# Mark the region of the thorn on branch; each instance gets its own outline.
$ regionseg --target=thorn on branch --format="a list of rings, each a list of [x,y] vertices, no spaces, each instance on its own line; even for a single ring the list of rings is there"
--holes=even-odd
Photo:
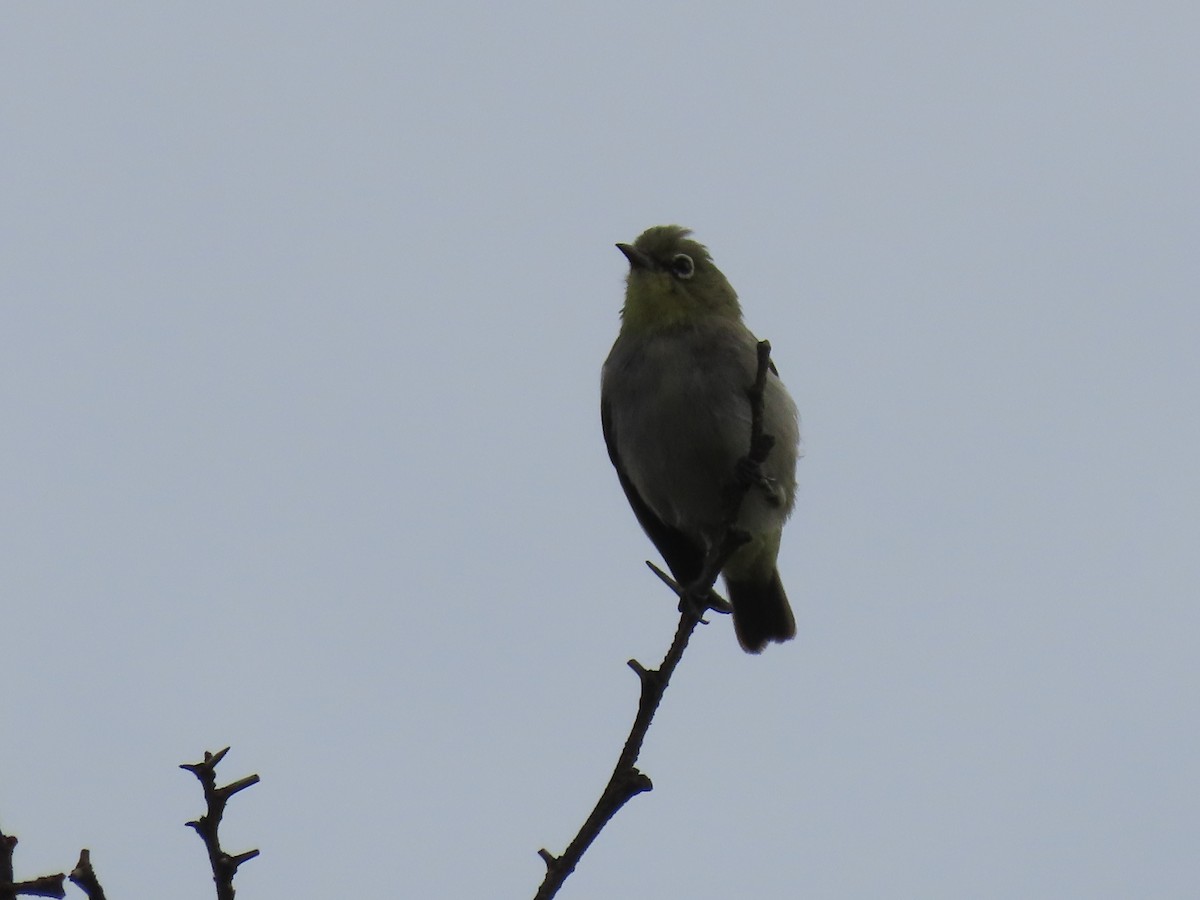
[[[653,788],[653,783],[649,777],[635,767],[629,770],[625,783],[628,794],[628,799],[640,793],[651,791]]]
[[[644,681],[651,676],[651,670],[647,670],[637,659],[629,659],[627,664],[638,676],[640,680]]]

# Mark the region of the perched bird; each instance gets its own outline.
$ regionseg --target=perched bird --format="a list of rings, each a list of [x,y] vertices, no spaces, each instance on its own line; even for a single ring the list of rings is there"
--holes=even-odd
[[[722,538],[726,489],[750,447],[751,409],[747,392],[757,372],[757,340],[744,324],[736,293],[702,245],[690,238],[691,231],[678,226],[660,226],[647,229],[633,244],[617,244],[630,266],[619,334],[602,368],[601,421],[609,455],[634,513],[681,586],[687,586],[700,575],[707,550]],[[747,652],[760,653],[769,641],[785,641],[795,636],[795,621],[776,567],[783,525],[793,508],[799,436],[797,408],[771,365],[764,391],[764,431],[776,440],[758,479],[745,496],[735,525],[752,537],[730,557],[723,570],[738,641]]]

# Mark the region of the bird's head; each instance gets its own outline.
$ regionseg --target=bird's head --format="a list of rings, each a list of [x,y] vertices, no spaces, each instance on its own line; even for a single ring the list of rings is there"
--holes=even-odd
[[[713,262],[707,248],[691,238],[689,230],[675,225],[648,228],[632,245],[621,243],[616,244],[630,263],[624,307],[622,311],[622,330],[644,332],[692,322],[709,317],[721,317],[740,320],[741,311],[735,291]]]

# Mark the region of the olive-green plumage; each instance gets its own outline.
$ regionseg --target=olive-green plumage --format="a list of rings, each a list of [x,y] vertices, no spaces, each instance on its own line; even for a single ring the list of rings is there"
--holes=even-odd
[[[620,333],[604,365],[602,375],[602,423],[609,454],[634,513],[679,582],[686,585],[698,576],[706,551],[721,536],[724,487],[734,475],[735,465],[749,450],[751,413],[746,389],[755,379],[758,341],[743,323],[738,297],[705,248],[679,226],[657,226],[646,231],[632,245],[617,244],[630,263]],[[795,635],[794,619],[776,567],[782,529],[794,503],[799,434],[796,407],[772,367],[764,392],[764,429],[776,442],[763,468],[764,484],[753,486],[744,499],[736,524],[753,538],[732,556],[723,570],[739,642],[747,652],[759,653],[770,641],[786,641]]]

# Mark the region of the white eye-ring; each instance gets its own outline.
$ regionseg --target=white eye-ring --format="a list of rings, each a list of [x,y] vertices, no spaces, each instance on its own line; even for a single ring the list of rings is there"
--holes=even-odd
[[[684,253],[678,253],[671,259],[671,269],[676,276],[682,279],[686,279],[691,278],[694,273],[694,263],[691,257]]]

